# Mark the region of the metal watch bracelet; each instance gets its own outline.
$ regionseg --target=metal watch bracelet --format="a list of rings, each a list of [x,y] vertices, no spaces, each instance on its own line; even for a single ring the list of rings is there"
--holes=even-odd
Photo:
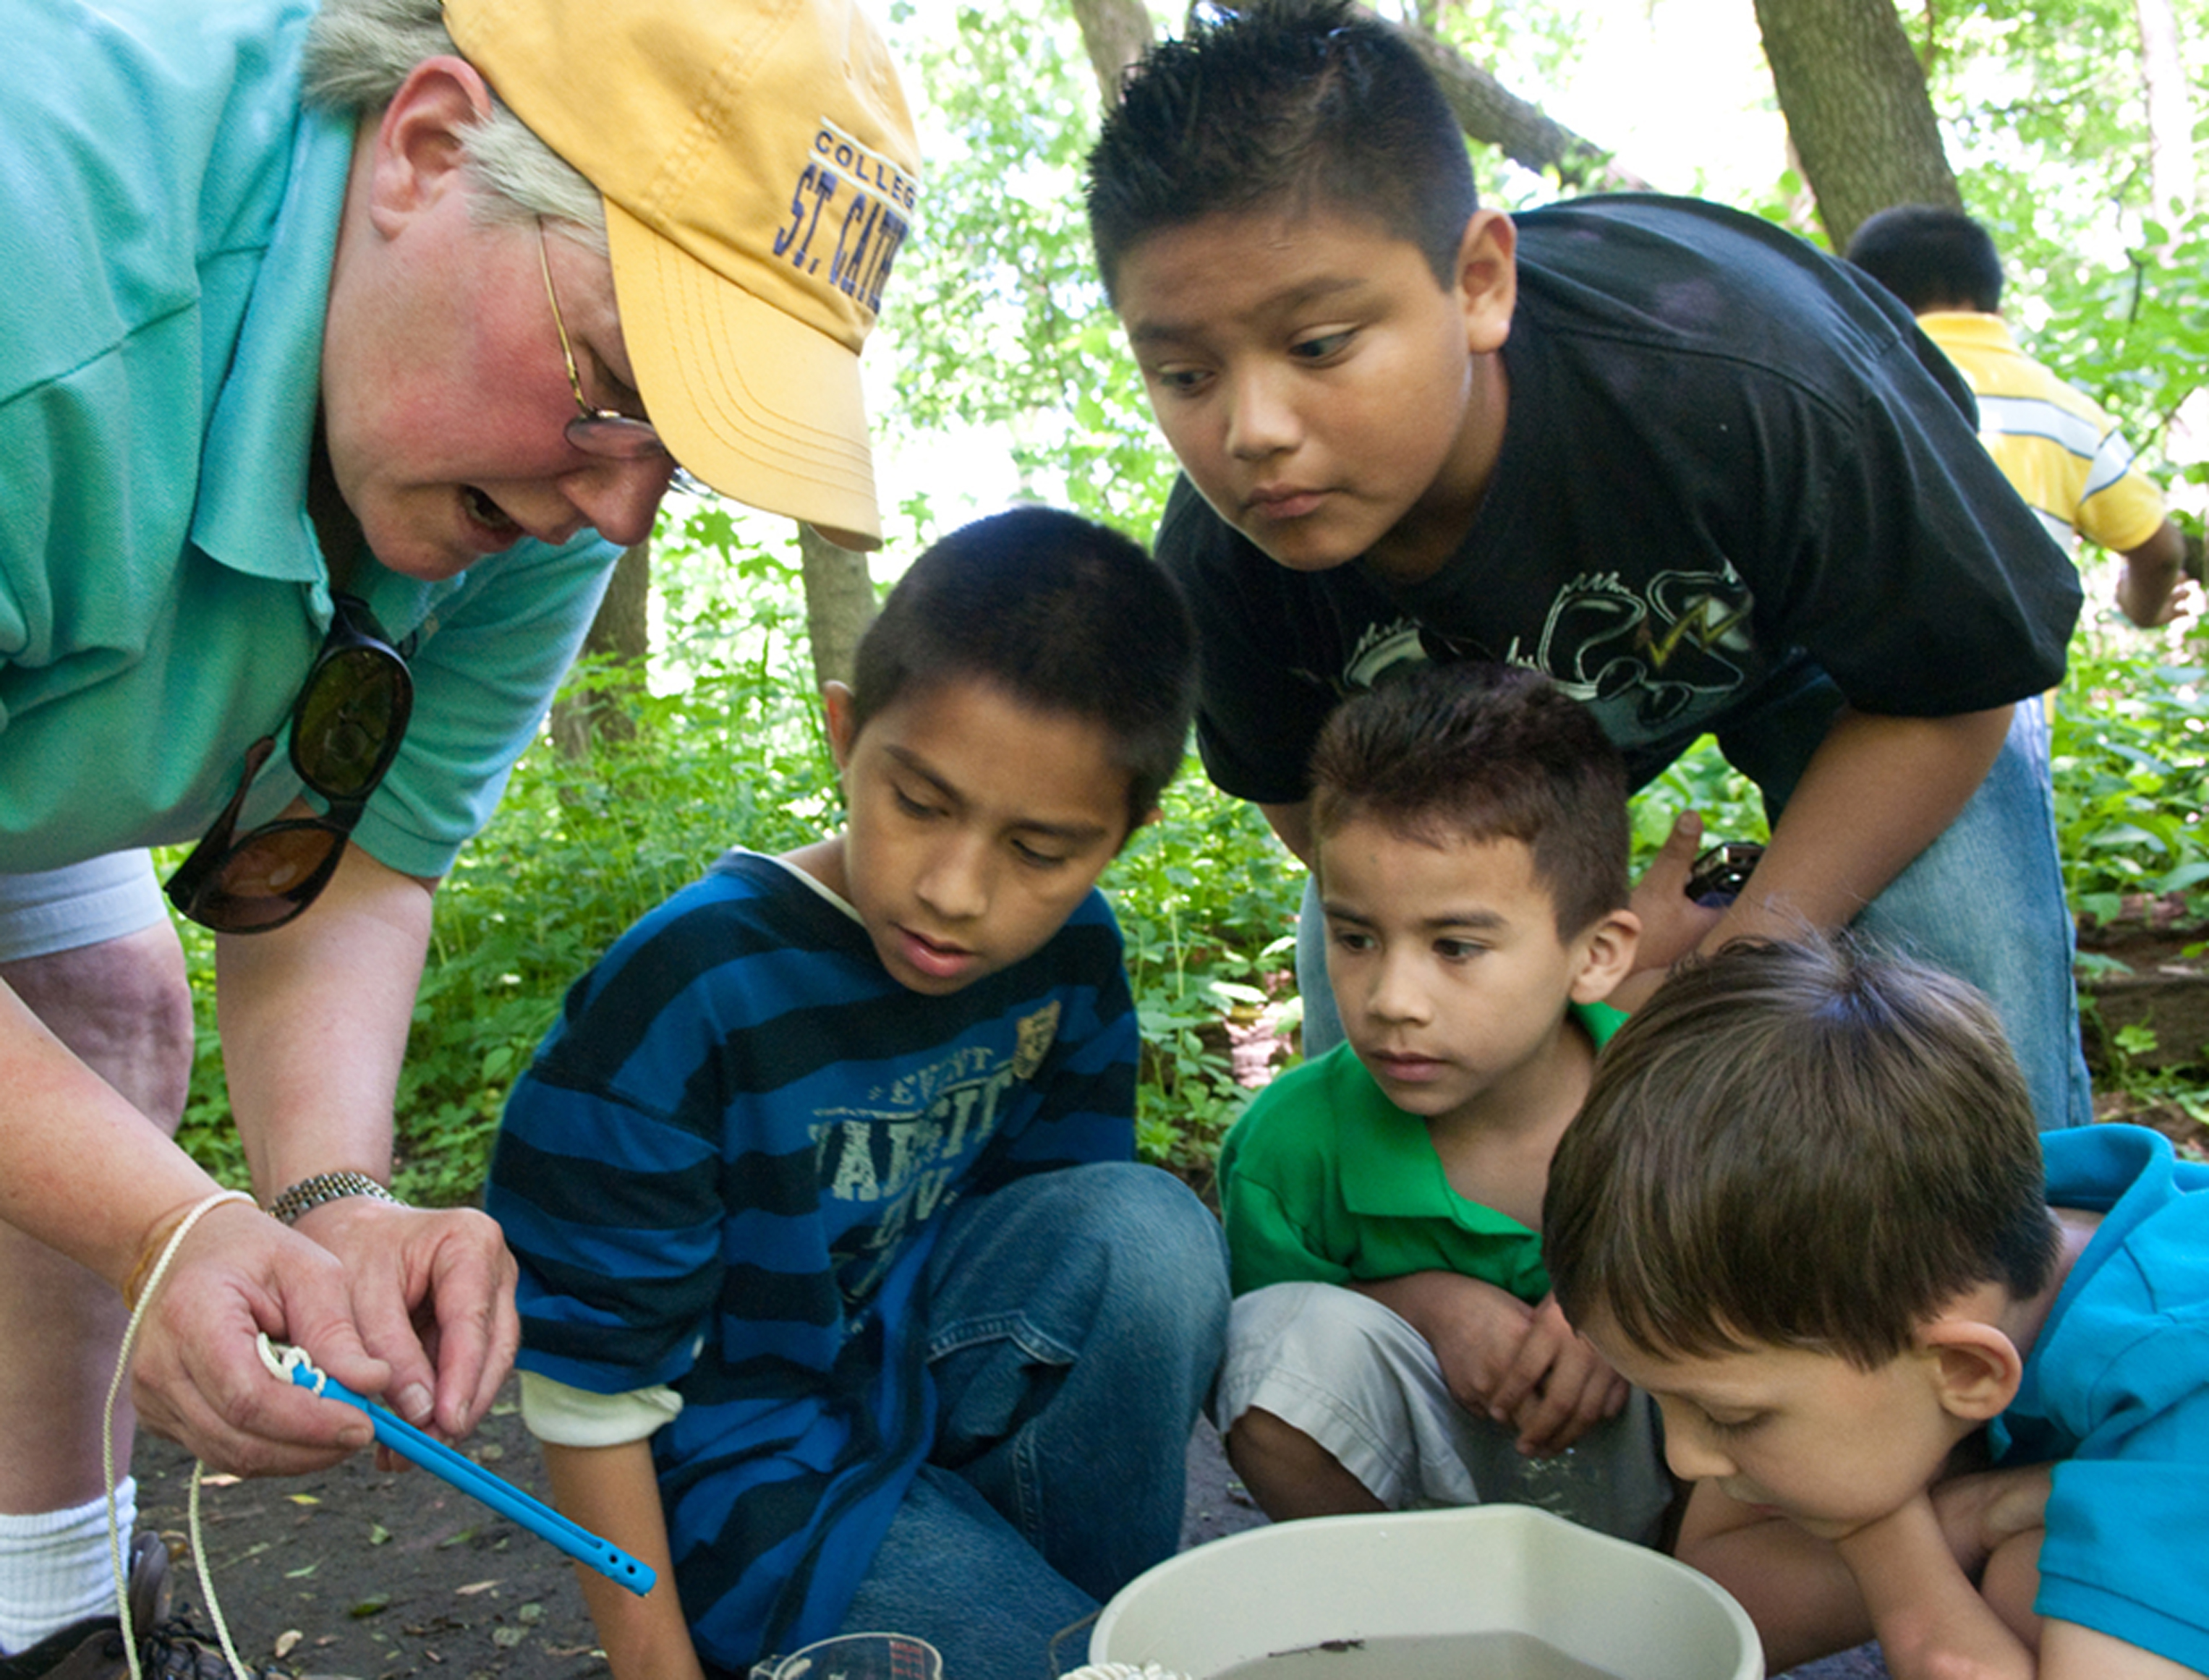
[[[289,1227],[309,1210],[331,1201],[353,1196],[363,1196],[397,1206],[406,1206],[382,1184],[366,1174],[352,1170],[316,1174],[295,1183],[278,1195],[268,1206],[268,1213]]]

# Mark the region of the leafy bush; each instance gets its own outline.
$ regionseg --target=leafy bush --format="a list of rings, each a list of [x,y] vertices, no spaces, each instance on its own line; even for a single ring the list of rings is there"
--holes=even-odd
[[[625,718],[630,732],[604,732],[587,757],[567,757],[545,732],[518,763],[496,819],[466,848],[438,893],[432,935],[398,1095],[397,1189],[410,1199],[440,1204],[470,1200],[482,1183],[492,1133],[507,1092],[555,1016],[566,988],[639,915],[691,881],[732,844],[779,852],[816,835],[838,822],[841,800],[813,695],[795,569],[761,551],[740,546],[725,519],[707,521],[665,556],[663,600],[684,615],[666,636],[667,661],[682,672],[673,693],[655,693],[639,673],[603,665],[580,665],[563,692]],[[231,1183],[244,1183],[213,1029],[213,939],[187,926],[187,955],[204,1023],[183,1135],[194,1153]]]
[[[785,851],[836,827],[842,806],[803,639],[803,598],[798,571],[711,513],[691,519],[654,559],[664,626],[655,677],[602,663],[578,666],[563,693],[626,720],[628,732],[604,732],[586,757],[566,756],[547,731],[519,762],[494,822],[466,847],[437,896],[432,936],[398,1095],[397,1189],[410,1200],[443,1205],[471,1200],[480,1188],[500,1108],[575,979],[640,915],[694,879],[729,846]],[[1193,766],[1165,792],[1164,822],[1138,833],[1104,879],[1126,929],[1131,977],[1148,1045],[1138,1123],[1146,1158],[1187,1168],[1208,1157],[1243,1096],[1229,1069],[1223,1021],[1287,985],[1278,947],[1296,905],[1302,875],[1253,808],[1218,793]],[[245,1183],[213,1028],[213,939],[186,925],[187,955],[204,1023],[183,1135],[196,1156],[230,1183]]]
[[[2069,667],[2052,711],[2051,735],[2057,828],[2069,896],[2074,907],[2104,922],[2117,919],[2128,896],[2180,894],[2196,920],[2209,913],[2209,835],[2201,814],[2209,799],[2209,700],[2203,694],[2206,647],[2199,633],[2190,641],[2188,663],[2170,663],[2142,648],[2137,634],[2097,624],[2085,628],[2073,643]]]
[[[1126,936],[1129,974],[1146,1045],[1137,1111],[1138,1149],[1142,1158],[1201,1178],[1249,1093],[1237,1082],[1229,1050],[1228,1022],[1255,1028],[1263,1010],[1293,991],[1293,922],[1303,887],[1303,869],[1276,840],[1256,808],[1216,790],[1193,761],[1163,797],[1161,820],[1135,835],[1104,880]]]

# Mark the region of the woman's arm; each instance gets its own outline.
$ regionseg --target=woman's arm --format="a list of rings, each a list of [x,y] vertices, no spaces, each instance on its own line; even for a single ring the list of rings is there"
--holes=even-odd
[[[233,1108],[256,1186],[266,1200],[310,1176],[348,1169],[389,1182],[395,1091],[429,936],[434,882],[399,874],[351,846],[325,893],[294,923],[269,932],[218,939],[219,1015]],[[387,1400],[409,1420],[457,1438],[475,1426],[509,1368],[520,1334],[512,1298],[516,1269],[496,1225],[475,1210],[418,1211],[353,1196],[310,1209],[296,1227],[344,1262],[362,1342],[392,1369]]]

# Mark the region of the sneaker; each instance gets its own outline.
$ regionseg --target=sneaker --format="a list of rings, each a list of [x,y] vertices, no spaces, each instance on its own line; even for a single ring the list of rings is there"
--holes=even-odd
[[[170,1615],[169,1558],[166,1545],[155,1533],[141,1532],[134,1537],[129,1549],[128,1599],[143,1680],[235,1680],[216,1635]],[[0,1680],[127,1680],[131,1670],[117,1617],[87,1618],[52,1634],[23,1652],[0,1659]],[[268,1667],[251,1670],[255,1680],[302,1680],[291,1670]]]

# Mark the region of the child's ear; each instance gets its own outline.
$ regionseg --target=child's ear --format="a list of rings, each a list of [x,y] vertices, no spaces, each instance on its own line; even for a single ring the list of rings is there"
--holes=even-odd
[[[1941,1404],[1951,1415],[1975,1423],[1992,1418],[2006,1409],[2016,1394],[2022,1379],[2022,1358],[2009,1336],[1995,1326],[1977,1318],[1960,1316],[1935,1319],[1920,1326],[1913,1339],[1919,1352],[1930,1358]]]
[[[1466,316],[1468,347],[1478,355],[1499,351],[1508,334],[1516,297],[1515,226],[1505,213],[1492,209],[1478,209],[1467,222],[1457,259],[1457,292]]]
[[[828,736],[833,756],[840,771],[847,768],[857,732],[852,715],[853,694],[849,686],[840,681],[830,680],[822,685]]]
[[[1574,942],[1580,953],[1579,971],[1570,991],[1571,1000],[1580,1004],[1598,1002],[1608,997],[1633,969],[1640,933],[1640,918],[1631,911],[1622,908],[1607,913],[1578,936]]]

